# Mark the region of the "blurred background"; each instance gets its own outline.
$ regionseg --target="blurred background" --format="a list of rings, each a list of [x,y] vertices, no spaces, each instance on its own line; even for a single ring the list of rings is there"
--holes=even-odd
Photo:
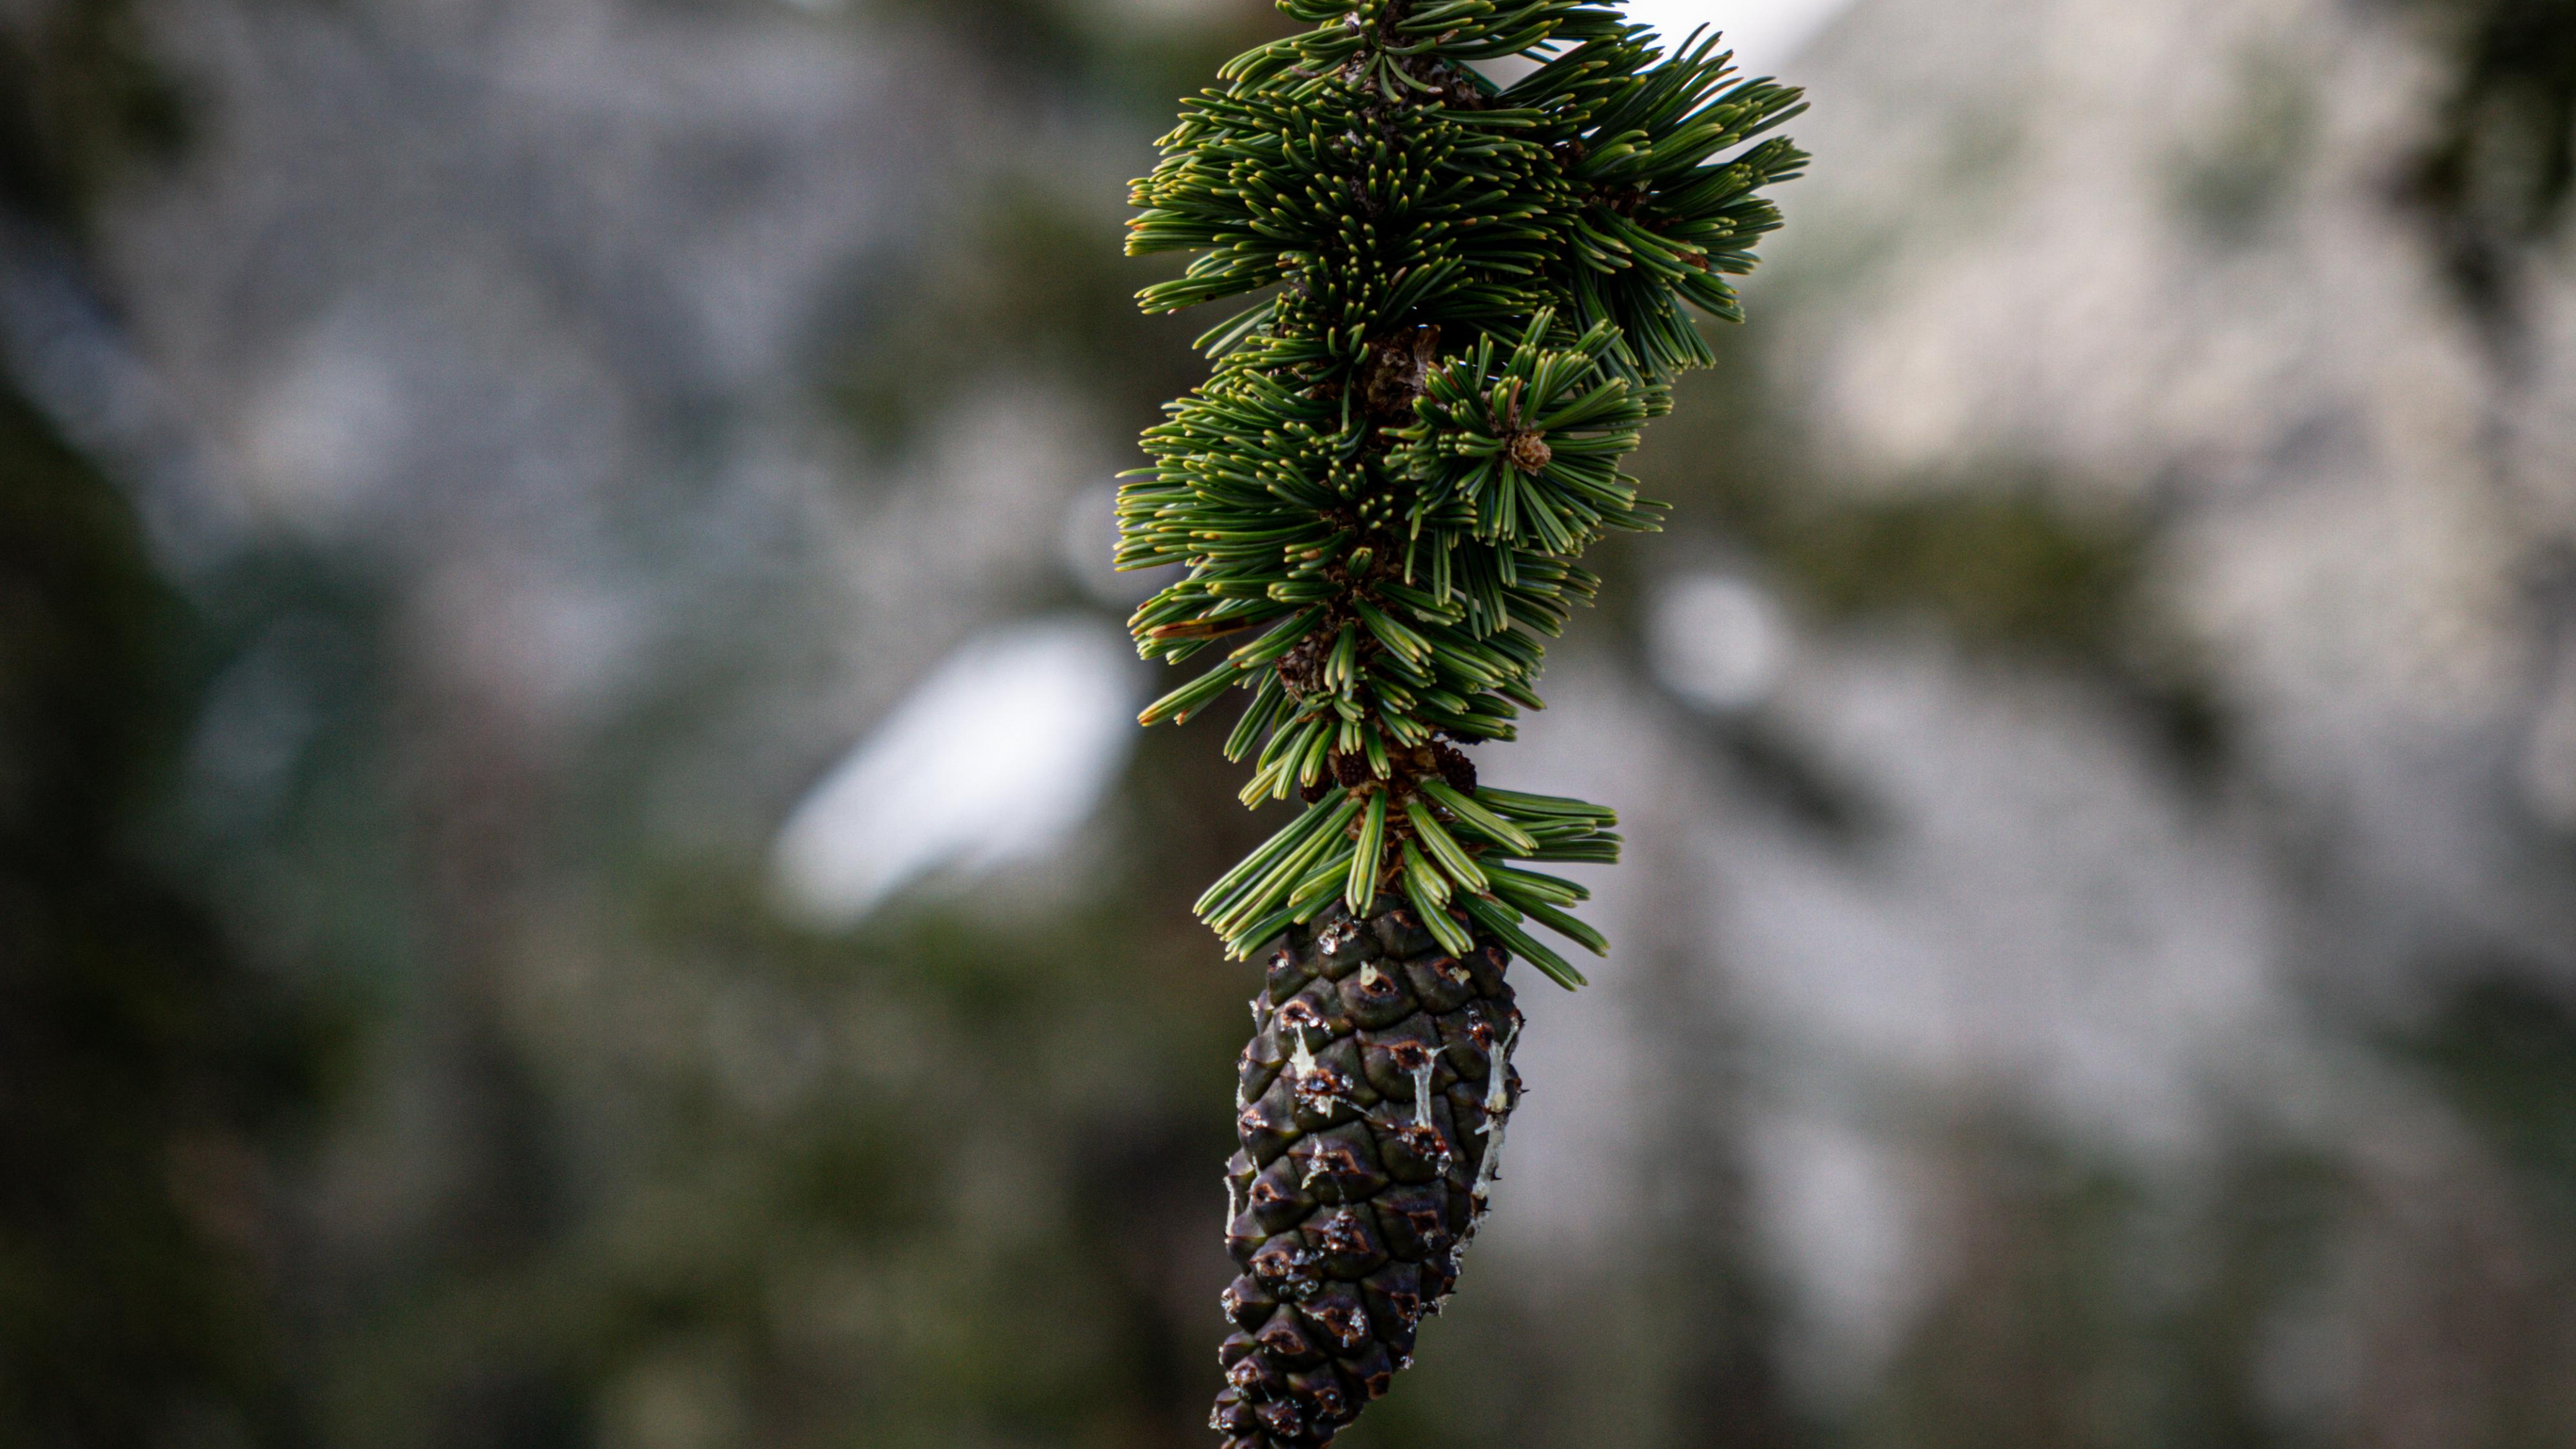
[[[1123,184],[1220,58],[1286,25],[1249,0],[10,0],[0,3],[0,1444],[347,1449],[1150,1449],[1207,1442],[1232,1070],[1254,980],[1187,916],[1196,889],[1270,827],[1235,807],[1215,733],[1132,728],[1156,684],[1116,623],[1151,582],[1107,574],[1110,481],[1160,402],[1197,380],[1196,317],[1140,319],[1128,297],[1168,269],[1119,256]],[[1548,713],[1479,761],[1488,779],[1618,803],[1631,859],[1595,881],[1616,953],[1579,997],[1533,983],[1508,1181],[1455,1304],[1350,1448],[2491,1449],[2576,1444],[2576,253],[2576,4],[2544,0],[1655,0],[1656,24],[1727,26],[1752,67],[1810,86],[1812,169],[1722,351],[1639,458],[1676,527],[1599,552],[1612,585],[1554,655]]]

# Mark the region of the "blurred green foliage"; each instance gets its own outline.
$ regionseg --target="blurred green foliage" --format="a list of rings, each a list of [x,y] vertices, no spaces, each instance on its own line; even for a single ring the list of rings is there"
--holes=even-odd
[[[2178,211],[2199,223],[2205,234],[2227,245],[2242,245],[2256,239],[2275,218],[2293,213],[2302,171],[2318,139],[2319,109],[2310,78],[2289,58],[2258,54],[2239,62],[2233,103],[2173,159],[2171,184]]]
[[[130,503],[9,380],[0,380],[0,1164],[0,1440],[32,1446],[301,1442],[301,1418],[272,1292],[290,1246],[277,1235],[267,1151],[309,1125],[320,1045],[297,1006],[240,960],[154,844],[207,663],[204,623],[156,571]],[[42,248],[78,260],[103,190],[135,160],[169,157],[184,132],[176,89],[144,58],[141,20],[116,0],[17,6],[0,19],[0,227],[13,265]]]
[[[75,231],[85,230],[104,189],[138,162],[175,156],[187,133],[188,109],[177,83],[147,52],[144,21],[126,0],[37,0],[0,14],[0,202],[19,218]]]
[[[2193,1202],[2001,1111],[1965,1122],[1948,1158],[1959,1175],[1954,1203],[1967,1236],[1960,1262],[1900,1344],[1878,1396],[1860,1415],[1856,1445],[1941,1449],[2008,1444],[2120,1449],[2183,1445],[2235,1449],[2309,1441],[2284,1433],[2259,1376],[2283,1301],[2314,1281],[2340,1215],[2350,1210],[2352,1185],[2329,1163],[2254,1130],[2242,1135]]]
[[[1224,1128],[1163,1107],[1224,1092],[1231,991],[1187,950],[1142,950],[1126,912],[1076,915],[1040,937],[977,930],[936,912],[854,947],[766,927],[758,892],[691,874],[629,896],[616,919],[590,921],[579,951],[653,964],[619,974],[602,958],[561,964],[535,984],[546,1006],[609,1011],[607,1022],[514,1012],[506,1039],[541,1075],[539,1094],[595,1136],[557,1149],[587,1168],[566,1184],[567,1218],[526,1251],[429,1278],[375,1310],[339,1365],[335,1441],[389,1446],[477,1442],[478,1420],[422,1418],[420,1410],[501,1365],[563,1391],[566,1418],[517,1421],[527,1442],[634,1444],[1161,1444],[1196,1389],[1171,1372],[1164,1303],[1213,1294],[1221,1258],[1171,1217],[1173,1202],[1194,1198]],[[675,1014],[707,1022],[712,1046],[667,1035]],[[588,995],[587,973],[614,972],[615,1000]]]
[[[1675,415],[1641,450],[1637,467],[1651,494],[1675,502],[1680,548],[1715,548],[1738,559],[1809,621],[1831,630],[1926,624],[1966,651],[2063,668],[2104,688],[2148,726],[2185,778],[2208,781],[2229,749],[2229,724],[2213,690],[2189,657],[2158,632],[2146,587],[2157,537],[2151,517],[2087,500],[2083,488],[2006,460],[1940,477],[1858,487],[1823,460],[1795,417],[1798,403],[1767,374],[1762,339],[1728,330],[1711,338],[1721,360],[1712,373],[1685,380]],[[1730,751],[1799,814],[1834,834],[1848,835],[1869,810],[1798,746],[1751,716],[1721,730]],[[1651,568],[1666,544],[1650,541],[1616,549],[1612,568]],[[1643,590],[1610,590],[1605,608],[1634,608],[1619,596]],[[1733,406],[1693,406],[1698,390]]]
[[[2468,972],[2422,1028],[2398,1044],[2438,1080],[2445,1091],[2543,1193],[2537,1205],[2563,1219],[2567,1231],[2576,1232],[2576,1009],[2562,996],[2532,983],[2529,972],[2488,969]]]
[[[1653,488],[1677,502],[1678,529],[1709,534],[1757,560],[1767,576],[1800,606],[1828,624],[1908,614],[1929,618],[1970,647],[2040,652],[2064,660],[2099,660],[2117,655],[2138,619],[2136,598],[2148,534],[2142,522],[2105,509],[2086,512],[2069,502],[2069,490],[2012,462],[1950,478],[1909,480],[1902,488],[1857,489],[1833,474],[1795,422],[1795,403],[1766,374],[1762,339],[1729,332],[1713,337],[1721,362],[1710,374],[1686,379],[1672,420],[1640,452],[1638,466]]]
[[[2493,1262],[2493,1249],[2474,1243],[2461,1253],[2463,1278],[2503,1279],[2502,1304],[2481,1304],[2453,1331],[2491,1339],[2495,1347],[2492,1381],[2476,1413],[2482,1441],[2510,1446],[2562,1444],[2576,1420],[2576,1385],[2570,1385],[2566,1366],[2576,1355],[2576,1007],[2541,976],[2502,960],[2472,964],[2415,1030],[2394,1044],[2435,1081],[2487,1148],[2493,1206],[2535,1250]]]
[[[1917,609],[1930,615],[1970,646],[2010,646],[2096,657],[2112,651],[2140,571],[2139,540],[2134,527],[2082,521],[2038,488],[1997,488],[1990,484],[1800,510],[1793,504],[1739,513],[1737,532],[1778,569],[1803,601],[1831,620]]]
[[[135,1446],[189,1439],[277,1444],[298,1442],[296,1406],[268,1293],[285,1244],[274,1236],[264,1147],[304,1125],[314,1053],[287,1001],[233,957],[208,917],[143,846],[192,704],[194,620],[150,566],[126,501],[13,392],[0,390],[0,872],[0,1282],[0,1438],[32,1446]]]
[[[2397,0],[2424,19],[2447,54],[2447,90],[2434,130],[2408,165],[2401,190],[2429,222],[2454,284],[2491,325],[2510,328],[2521,300],[2516,276],[2531,249],[2559,231],[2576,181],[2576,8],[2558,0]]]

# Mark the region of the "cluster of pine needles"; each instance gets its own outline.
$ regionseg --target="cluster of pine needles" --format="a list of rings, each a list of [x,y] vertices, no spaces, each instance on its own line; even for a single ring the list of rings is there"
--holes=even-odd
[[[1654,530],[1661,511],[1619,467],[1648,420],[1669,410],[1672,377],[1714,360],[1692,313],[1741,318],[1733,285],[1780,216],[1761,189],[1796,175],[1806,157],[1771,130],[1803,107],[1794,89],[1737,76],[1713,35],[1664,51],[1648,28],[1576,0],[1281,0],[1281,10],[1313,27],[1236,57],[1161,142],[1163,160],[1132,192],[1131,253],[1195,252],[1184,273],[1141,294],[1151,312],[1246,296],[1250,304],[1199,339],[1215,371],[1143,439],[1152,461],[1120,490],[1121,568],[1186,567],[1130,620],[1143,654],[1175,663],[1221,648],[1219,660],[1145,710],[1143,722],[1185,721],[1236,690],[1249,695],[1224,748],[1254,763],[1246,804],[1300,795],[1307,809],[1211,887],[1197,908],[1239,957],[1338,899],[1362,916],[1399,891],[1446,947],[1463,956],[1478,931],[1572,987],[1582,976],[1526,929],[1533,921],[1600,953],[1603,938],[1568,912],[1585,888],[1526,864],[1616,860],[1613,811],[1580,801],[1480,786],[1457,746],[1512,738],[1520,708],[1536,709],[1543,644],[1599,586],[1578,557],[1611,530]]]

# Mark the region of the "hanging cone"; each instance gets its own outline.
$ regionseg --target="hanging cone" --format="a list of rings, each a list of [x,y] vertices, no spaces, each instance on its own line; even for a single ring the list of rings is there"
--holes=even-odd
[[[1229,1248],[1241,1270],[1220,1301],[1237,1328],[1220,1350],[1227,1378],[1210,1421],[1233,1449],[1310,1449],[1327,1444],[1408,1365],[1420,1319],[1439,1310],[1457,1280],[1460,1257],[1486,1211],[1519,1081],[1509,1059],[1521,1024],[1501,947],[1480,939],[1463,958],[1444,951],[1408,906],[1356,921],[1337,904],[1308,928],[1293,928],[1269,961],[1267,986],[1252,1002],[1257,1031],[1240,1056],[1238,1151],[1228,1164]]]

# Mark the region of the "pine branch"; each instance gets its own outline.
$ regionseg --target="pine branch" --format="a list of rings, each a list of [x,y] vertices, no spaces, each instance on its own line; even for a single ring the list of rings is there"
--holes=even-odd
[[[1500,861],[1614,861],[1613,811],[1584,803],[1482,788],[1455,744],[1511,739],[1520,708],[1536,709],[1543,645],[1598,585],[1575,560],[1610,530],[1655,530],[1661,512],[1619,468],[1647,421],[1669,410],[1672,377],[1713,360],[1691,313],[1741,320],[1733,285],[1781,217],[1762,190],[1797,175],[1806,157],[1772,130],[1804,108],[1795,89],[1737,76],[1714,34],[1665,51],[1615,10],[1563,0],[1281,0],[1282,10],[1314,28],[1235,57],[1161,142],[1162,162],[1131,189],[1130,253],[1194,252],[1184,274],[1140,294],[1149,312],[1266,293],[1200,339],[1215,373],[1143,436],[1151,462],[1122,487],[1120,567],[1187,566],[1130,621],[1143,656],[1177,663],[1229,643],[1223,658],[1143,711],[1142,722],[1187,721],[1235,690],[1250,694],[1225,749],[1255,759],[1246,804],[1300,794],[1309,810],[1211,888],[1197,908],[1237,957],[1338,901],[1358,916],[1382,898],[1409,900],[1444,943],[1481,929],[1571,988],[1583,978],[1521,928],[1531,918],[1600,952],[1607,943],[1564,911],[1580,890]],[[1510,56],[1539,64],[1505,88],[1473,67]]]

